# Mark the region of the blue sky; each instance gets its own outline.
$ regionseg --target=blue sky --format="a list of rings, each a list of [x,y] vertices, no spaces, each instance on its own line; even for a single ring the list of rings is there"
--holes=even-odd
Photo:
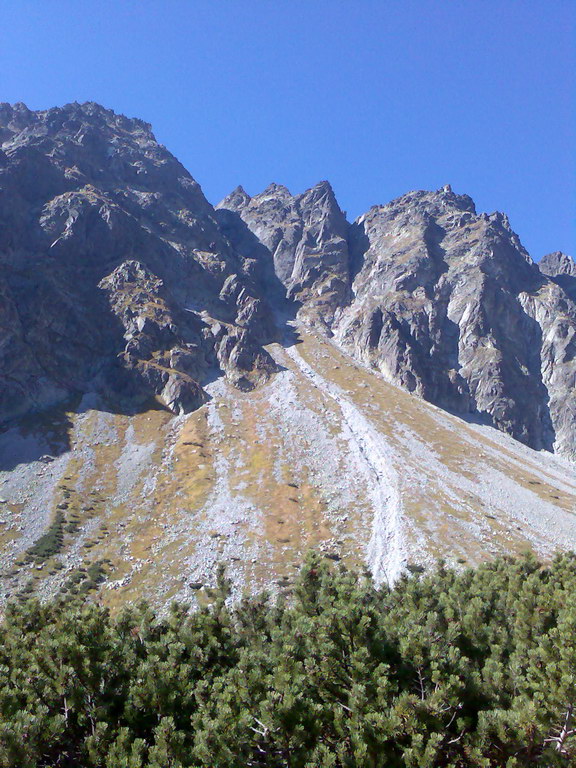
[[[214,204],[240,182],[253,195],[275,180],[297,193],[323,179],[331,180],[341,205],[352,218],[413,188],[435,189],[446,183],[474,198],[480,211],[503,210],[535,259],[557,248],[576,255],[575,70],[576,3],[571,0],[119,0],[3,0],[0,39],[0,101],[23,101],[31,108],[41,109],[74,101],[92,100],[152,123],[156,136],[182,161]]]

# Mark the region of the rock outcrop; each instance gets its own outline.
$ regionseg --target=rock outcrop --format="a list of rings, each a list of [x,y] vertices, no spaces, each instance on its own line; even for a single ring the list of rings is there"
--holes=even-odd
[[[128,119],[91,103],[32,113],[23,105],[0,105],[0,330],[0,417],[4,419],[91,391],[101,392],[113,408],[133,407],[152,397],[175,412],[189,411],[206,399],[201,385],[219,370],[246,389],[276,368],[261,346],[274,334],[270,312],[254,279],[254,261],[236,252],[220,229],[213,210],[193,178],[167,150],[156,142],[149,125],[139,120]]]
[[[558,253],[544,258],[542,270],[533,262],[503,213],[477,214],[471,197],[456,194],[447,186],[435,192],[412,192],[384,206],[376,206],[347,227],[330,190],[323,183],[294,198],[285,188],[274,185],[252,199],[240,188],[219,205],[237,212],[273,259],[276,272],[292,296],[300,302],[299,315],[332,335],[360,361],[380,371],[386,379],[448,410],[488,422],[536,449],[557,450],[570,457],[576,455],[575,343],[576,313],[572,284],[576,268],[570,258]],[[324,297],[323,286],[333,287]]]
[[[541,272],[551,277],[566,276],[576,277],[576,262],[568,255],[560,251],[556,251],[544,256],[539,263]]]
[[[559,251],[545,255],[539,263],[539,267],[542,273],[550,277],[552,281],[558,285],[576,302],[576,264],[572,257]]]
[[[340,310],[349,301],[349,258],[347,238],[348,224],[329,183],[324,181],[300,195],[292,196],[286,187],[273,183],[261,193],[251,198],[240,186],[218,205],[218,209],[235,213],[242,223],[230,228],[230,235],[234,242],[242,241],[243,222],[265,249],[274,266],[275,273],[286,289],[288,299],[300,305],[299,318],[320,324],[328,333]]]

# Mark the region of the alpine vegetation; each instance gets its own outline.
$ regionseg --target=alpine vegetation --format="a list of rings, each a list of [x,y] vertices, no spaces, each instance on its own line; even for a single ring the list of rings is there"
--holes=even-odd
[[[566,553],[546,568],[529,555],[518,559],[504,558],[458,573],[441,564],[426,574],[416,567],[393,587],[375,585],[368,573],[349,571],[311,553],[297,579],[289,602],[260,595],[229,603],[229,583],[222,571],[206,605],[195,612],[177,603],[161,618],[145,604],[125,609],[114,617],[103,607],[70,599],[41,604],[32,598],[10,606],[0,628],[0,767],[5,768],[237,768],[244,766],[283,768],[506,768],[573,766],[576,760],[574,709],[576,702],[576,556]]]

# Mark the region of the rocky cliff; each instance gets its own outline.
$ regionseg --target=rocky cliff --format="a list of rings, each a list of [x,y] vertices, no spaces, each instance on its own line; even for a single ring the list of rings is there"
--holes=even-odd
[[[576,327],[576,307],[562,288],[541,273],[502,214],[477,214],[470,197],[454,194],[448,186],[434,193],[417,192],[372,209],[353,224],[350,235],[356,274],[353,281],[354,299],[346,309],[336,331],[339,338],[360,357],[381,370],[388,379],[451,411],[480,415],[499,428],[535,448],[558,449],[571,454],[575,449],[574,386],[576,371],[573,355]]]
[[[237,188],[216,207],[221,211],[228,211],[236,215],[236,221],[229,220],[230,234],[234,242],[239,241],[245,224],[266,250],[274,266],[275,273],[285,287],[288,299],[300,306],[300,316],[316,323],[329,332],[342,307],[350,300],[350,286],[348,238],[349,225],[337,202],[330,184],[324,181],[300,195],[292,196],[286,187],[273,183],[261,193],[251,198],[241,187]]]
[[[283,335],[275,326],[275,309],[289,309],[305,323],[335,340],[360,361],[379,371],[386,379],[447,410],[493,425],[532,447],[576,456],[575,348],[576,342],[576,265],[563,253],[550,254],[538,265],[533,262],[503,214],[478,214],[471,199],[446,187],[434,192],[414,192],[371,210],[350,224],[326,181],[297,196],[276,183],[251,198],[240,186],[214,209],[189,173],[154,137],[148,124],[90,103],[31,113],[24,105],[0,105],[0,419],[6,419],[96,391],[104,407],[129,412],[154,399],[175,413],[191,411],[206,400],[205,384],[222,375],[242,389],[249,389],[278,369],[263,346]]]
[[[241,387],[250,387],[275,368],[261,345],[272,336],[270,313],[257,286],[257,263],[235,251],[218,226],[214,211],[191,176],[167,150],[156,142],[148,124],[118,115],[95,104],[90,103],[33,113],[23,105],[0,105],[0,332],[0,415],[4,419],[96,390],[113,409],[133,408],[154,398],[175,412],[189,411],[204,401],[203,383],[223,372]]]
[[[528,255],[504,214],[478,214],[470,197],[456,194],[447,186],[435,192],[414,191],[384,206],[376,206],[348,226],[328,184],[322,183],[303,194],[293,198],[285,188],[273,185],[253,199],[238,189],[219,205],[236,212],[268,251],[280,279],[300,304],[299,317],[334,337],[359,360],[380,371],[386,379],[446,409],[486,422],[537,449],[556,450],[568,456],[576,456],[576,412],[575,383],[576,305],[574,301],[574,262],[562,253],[544,258],[541,270]]]

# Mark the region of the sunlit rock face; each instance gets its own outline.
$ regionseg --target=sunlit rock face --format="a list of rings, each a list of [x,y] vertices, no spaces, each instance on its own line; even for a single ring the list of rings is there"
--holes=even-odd
[[[563,276],[576,277],[576,264],[572,257],[560,251],[556,251],[546,255],[540,260],[539,265],[541,272],[552,277],[558,277]]]
[[[202,384],[219,371],[246,389],[275,369],[261,345],[272,336],[271,315],[254,280],[254,262],[238,254],[218,227],[213,210],[193,178],[165,148],[157,143],[148,124],[121,116],[89,102],[33,113],[23,105],[0,105],[0,291],[2,298],[0,305],[0,415],[4,419],[91,391],[100,392],[114,407],[129,408],[154,397],[176,413],[191,410],[206,400]]]
[[[239,217],[231,234],[235,241],[240,239],[245,224],[265,249],[274,266],[275,273],[286,289],[288,298],[300,305],[299,318],[317,324],[327,332],[350,297],[348,234],[348,224],[329,183],[324,180],[302,194],[293,197],[285,186],[272,184],[261,193],[251,198],[241,187],[237,188],[216,207],[234,213]]]
[[[299,301],[299,317],[335,338],[358,359],[379,370],[390,381],[448,410],[482,419],[535,448],[555,450],[574,457],[576,425],[574,342],[576,315],[573,284],[576,267],[570,258],[560,252],[544,258],[541,269],[532,261],[503,213],[478,214],[470,197],[456,194],[447,186],[435,192],[414,191],[384,206],[375,206],[348,226],[329,186],[323,183],[294,198],[284,187],[273,185],[251,199],[240,187],[219,205],[237,213],[266,250],[290,296]]]
[[[573,382],[576,368],[564,349],[576,329],[576,308],[567,294],[540,272],[510,227],[507,217],[501,214],[477,214],[471,199],[446,187],[436,192],[412,192],[389,204],[373,208],[352,226],[350,239],[355,273],[352,285],[354,299],[344,311],[336,335],[362,359],[380,369],[388,379],[449,410],[484,415],[495,426],[535,448],[574,448]]]

